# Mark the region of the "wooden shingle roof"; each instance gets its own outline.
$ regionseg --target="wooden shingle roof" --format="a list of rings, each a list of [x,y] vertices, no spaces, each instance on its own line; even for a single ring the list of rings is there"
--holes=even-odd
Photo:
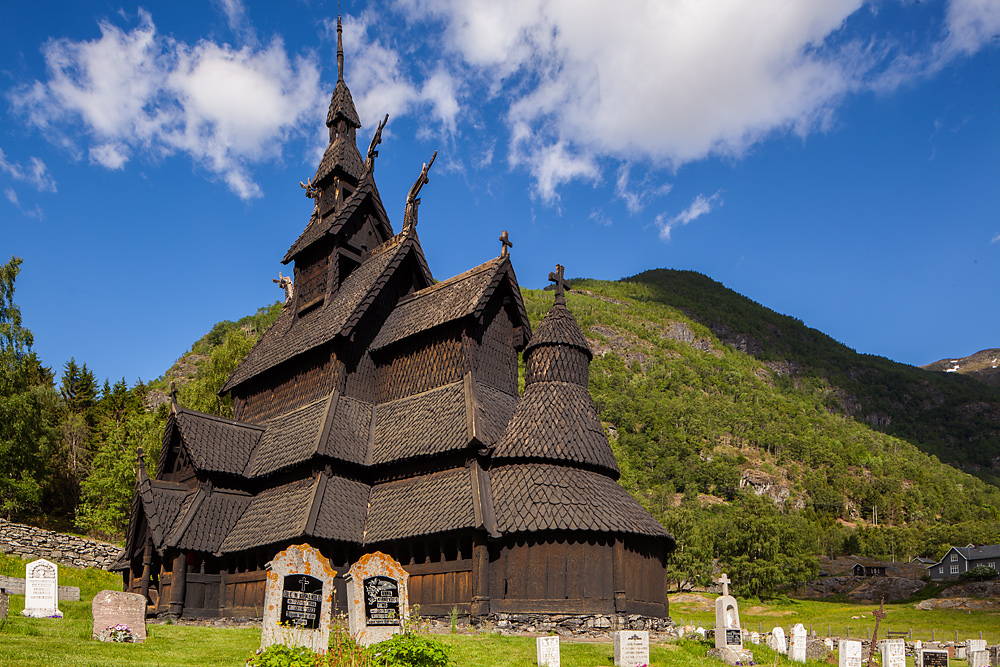
[[[472,527],[476,525],[469,469],[463,467],[408,479],[380,484],[373,486],[365,533],[365,545],[397,539],[443,532]]]
[[[329,215],[323,219],[313,216],[302,233],[289,249],[281,262],[286,264],[293,260],[297,255],[317,241],[327,235],[336,235],[344,225],[362,210],[362,204],[369,203],[375,208],[375,215],[386,237],[393,236],[392,229],[373,178],[365,177],[359,185],[358,189],[349,196],[334,215]]]
[[[667,538],[673,542],[669,534],[633,497],[614,481],[604,474],[562,466],[526,463],[493,467],[490,471],[492,494],[498,528],[502,533],[533,532],[547,530],[569,530],[635,534]]]
[[[303,479],[267,489],[256,495],[221,545],[220,552],[232,552],[281,541],[301,537],[304,532],[304,523],[309,514],[317,483],[316,479],[309,477]]]
[[[536,347],[544,345],[569,345],[577,348],[585,352],[589,359],[593,359],[593,353],[591,349],[575,319],[565,305],[557,302],[550,309],[533,335],[525,351],[529,352]]]
[[[329,457],[357,464],[365,464],[374,412],[373,404],[349,396],[338,396],[331,417],[332,422],[325,441],[320,452]]]
[[[326,413],[328,399],[325,397],[268,421],[257,448],[247,467],[247,475],[253,477],[270,474],[310,459],[317,451],[318,440]]]
[[[286,308],[239,365],[219,392],[223,393],[265,371],[332,340],[339,335],[348,335],[408,253],[415,252],[419,264],[426,266],[414,228],[408,228],[374,250],[368,258],[345,279],[335,297],[306,318],[296,320],[291,308]]]
[[[468,271],[416,292],[399,303],[387,320],[370,347],[377,350],[436,326],[470,315],[479,317],[493,293],[505,277],[510,281],[526,336],[530,336],[530,328],[508,255],[490,260]]]
[[[570,462],[604,470],[617,479],[619,470],[593,401],[586,387],[570,382],[538,382],[527,386],[503,437],[497,444],[493,454],[495,460],[516,459],[533,460],[544,459]]]
[[[198,470],[242,475],[252,452],[263,430],[262,427],[184,408],[178,406],[177,410],[168,419],[167,434],[176,429],[195,466]]]
[[[140,466],[137,483],[137,494],[155,545],[160,548],[173,525],[184,503],[185,499],[192,491],[187,487],[179,484],[149,479],[144,466]],[[134,548],[138,548],[139,544],[129,544]]]
[[[184,504],[183,511],[178,514],[171,531],[164,541],[164,546],[189,550],[202,551],[214,553],[218,552],[225,538],[233,528],[252,500],[248,493],[219,490],[215,490],[209,493],[203,488],[189,495]]]
[[[326,480],[323,496],[314,510],[315,518],[312,525],[306,525],[306,533],[315,537],[352,542],[360,544],[363,540],[366,514],[369,507],[370,487],[363,483],[336,476],[330,477],[322,476]]]
[[[376,409],[375,439],[372,445],[371,463],[377,464],[421,456],[428,456],[462,448],[469,443],[463,382],[459,381],[432,390],[379,405]]]

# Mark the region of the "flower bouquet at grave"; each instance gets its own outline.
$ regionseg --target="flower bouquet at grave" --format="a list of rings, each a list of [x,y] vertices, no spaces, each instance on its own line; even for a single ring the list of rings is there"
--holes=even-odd
[[[100,633],[99,638],[101,641],[117,643],[130,643],[134,642],[134,637],[131,630],[127,625],[121,624],[107,627]]]

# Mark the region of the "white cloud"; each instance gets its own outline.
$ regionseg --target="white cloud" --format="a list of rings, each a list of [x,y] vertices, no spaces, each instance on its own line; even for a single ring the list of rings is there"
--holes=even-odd
[[[628,163],[624,163],[619,166],[615,188],[615,194],[616,198],[623,200],[629,213],[634,215],[642,211],[650,198],[668,194],[673,186],[668,183],[652,186],[648,182],[648,173],[645,179],[636,186],[630,187],[631,165]]]
[[[127,150],[120,145],[108,143],[90,148],[89,155],[91,162],[112,170],[118,170],[123,168],[128,159]]]
[[[510,163],[529,166],[535,177],[537,194],[547,201],[556,200],[551,187],[578,178],[595,179],[594,169],[584,169],[557,180],[533,162],[547,151],[574,156],[577,163],[596,166],[603,157],[672,169],[709,156],[739,157],[757,143],[779,132],[804,135],[829,128],[844,96],[868,88],[887,91],[928,72],[929,64],[981,49],[1000,29],[1000,4],[995,0],[950,0],[938,39],[904,47],[889,27],[879,26],[867,34],[868,19],[844,28],[861,7],[879,8],[875,0],[714,0],[631,0],[621,10],[609,11],[606,2],[586,0],[398,0],[409,22],[440,21],[440,57],[467,81],[484,80],[489,93],[506,104],[507,122],[511,130]],[[633,191],[621,189],[615,193],[633,213],[644,204]],[[535,142],[530,150],[520,143],[526,136]],[[919,11],[915,6],[900,11]]]
[[[1000,233],[998,233],[991,239],[990,244],[999,243],[1000,243]]]
[[[709,197],[699,194],[685,210],[674,216],[668,217],[664,212],[657,216],[654,222],[659,229],[659,234],[662,241],[670,241],[672,229],[686,225],[711,211],[718,206],[722,206],[721,191],[718,191]]]
[[[15,191],[9,187],[4,188],[4,194],[9,201],[17,207],[21,207],[20,206],[19,200]]]
[[[128,33],[106,21],[100,24],[101,38],[89,41],[52,40],[43,47],[49,77],[12,93],[12,104],[57,144],[94,143],[89,152],[91,161],[110,169],[120,169],[131,153],[148,151],[165,156],[183,152],[223,180],[238,195],[245,199],[260,195],[259,186],[252,180],[250,165],[280,156],[283,143],[309,120],[322,116],[326,94],[321,92],[317,64],[303,58],[290,60],[280,39],[262,48],[247,46],[239,49],[204,41],[191,46],[157,34],[151,15],[140,9],[138,25]]]
[[[228,25],[232,32],[248,43],[252,44],[256,44],[257,40],[255,31],[249,19],[245,6],[241,0],[216,0],[215,4],[217,4],[226,17]]]
[[[56,183],[49,172],[47,167],[41,159],[33,156],[29,158],[27,167],[7,160],[4,151],[0,148],[0,172],[5,173],[15,180],[29,183],[41,192],[57,192]]]

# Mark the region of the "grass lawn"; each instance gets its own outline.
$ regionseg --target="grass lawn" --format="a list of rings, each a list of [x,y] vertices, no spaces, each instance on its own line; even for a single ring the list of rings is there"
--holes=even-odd
[[[81,587],[81,602],[60,602],[64,619],[30,619],[20,616],[25,596],[11,596],[8,620],[0,625],[0,664],[4,667],[77,667],[156,666],[241,667],[260,644],[260,631],[256,628],[225,628],[148,624],[148,640],[141,645],[100,643],[92,639],[91,600],[99,590],[120,588],[120,577],[106,572],[60,567],[60,584]],[[829,624],[834,633],[841,633],[850,624],[852,637],[865,636],[865,628],[873,628],[872,605],[792,600],[764,604],[741,600],[742,617],[748,628],[756,630],[759,622],[766,631],[778,624],[787,629],[798,621],[824,635]],[[976,638],[981,630],[988,643],[1000,643],[1000,617],[992,612],[916,611],[911,603],[886,605],[888,627],[899,630],[913,628],[914,638],[929,639],[934,627],[938,639],[954,639],[954,631],[959,631],[959,639]],[[532,667],[535,663],[535,639],[482,633],[433,635],[450,647],[457,667]],[[657,667],[710,667],[723,664],[705,659],[707,643],[682,641],[651,646],[651,665]],[[613,666],[613,645],[609,642],[563,641],[560,658],[566,667],[588,666],[607,667]],[[670,606],[674,621],[711,627],[715,614],[707,609],[714,603],[714,596],[706,595]],[[794,664],[763,646],[751,646],[758,664],[776,667],[790,667]],[[25,561],[0,554],[0,574],[23,577]],[[823,663],[809,661],[817,667]]]

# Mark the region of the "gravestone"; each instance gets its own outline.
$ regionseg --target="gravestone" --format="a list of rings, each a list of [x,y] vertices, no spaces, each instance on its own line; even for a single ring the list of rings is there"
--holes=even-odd
[[[649,631],[616,631],[614,635],[614,663],[616,667],[636,667],[649,664]]]
[[[991,667],[1000,667],[1000,645],[988,646],[987,650],[989,654],[989,659]]]
[[[759,633],[755,631],[750,631],[750,640],[752,644],[759,645],[760,643],[760,637]]]
[[[26,564],[25,589],[25,605],[22,615],[29,617],[42,618],[47,617],[62,618],[62,613],[58,608],[57,590],[58,586],[58,565],[44,559],[40,559]]]
[[[926,649],[922,649],[915,654],[915,667],[949,667],[949,656],[947,650]]]
[[[955,645],[954,648],[954,658],[962,660],[967,660],[967,647],[963,645]]]
[[[968,652],[983,651],[987,650],[987,641],[984,639],[970,639],[966,641],[966,647]]]
[[[840,640],[838,645],[839,661],[839,667],[861,667],[863,659],[862,654],[862,642],[858,640]]]
[[[905,656],[905,641],[902,639],[892,639],[882,641],[879,645],[882,657],[881,667],[906,667]]]
[[[777,652],[783,654],[787,652],[787,646],[785,634],[783,628],[776,626],[768,637],[767,642],[768,647]]]
[[[804,626],[800,623],[792,627],[790,634],[790,641],[788,647],[788,656],[790,660],[800,662],[806,662],[807,638],[807,634]]]
[[[538,667],[560,667],[560,648],[558,636],[536,637],[536,659]]]
[[[409,619],[408,596],[408,583],[409,575],[395,559],[381,552],[376,552],[363,556],[352,565],[346,577],[347,587],[349,629],[353,639],[365,647],[388,639],[393,635],[402,631],[402,623]]]
[[[104,590],[95,595],[92,601],[93,637],[108,642],[106,629],[120,624],[127,626],[133,637],[133,641],[137,643],[145,641],[147,636],[145,623],[146,607],[146,598],[139,594],[118,591]]]
[[[990,653],[986,650],[982,650],[978,651],[968,651],[968,667],[990,667]]]
[[[0,622],[6,619],[8,614],[9,602],[9,597],[4,589],[0,589]]]
[[[715,648],[742,648],[743,641],[737,601],[734,597],[729,595],[728,584],[731,583],[725,573],[717,581],[722,585],[723,595],[717,598],[715,603],[716,613]]]
[[[333,599],[335,571],[328,560],[316,549],[308,545],[294,545],[277,554],[266,566],[267,576],[265,587],[264,613],[261,643],[262,650],[273,644],[304,646],[317,653],[325,653],[328,648]]]
[[[0,588],[4,589],[8,595],[24,595],[26,590],[25,579],[14,577],[0,576]],[[80,601],[80,591],[79,587],[65,586],[57,586],[58,601]]]

